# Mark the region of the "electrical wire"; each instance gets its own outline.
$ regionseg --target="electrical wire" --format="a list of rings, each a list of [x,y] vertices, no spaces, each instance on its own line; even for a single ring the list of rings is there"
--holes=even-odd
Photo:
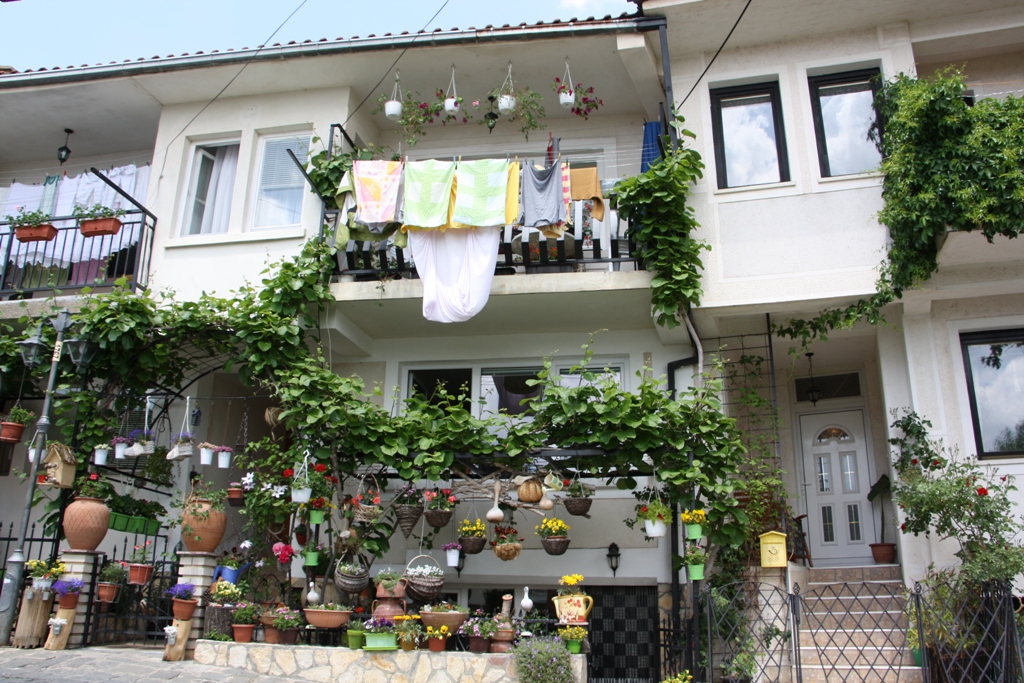
[[[714,55],[687,94],[675,109],[677,111],[686,102],[713,64],[731,37],[753,0],[747,0],[746,4],[722,43]]]

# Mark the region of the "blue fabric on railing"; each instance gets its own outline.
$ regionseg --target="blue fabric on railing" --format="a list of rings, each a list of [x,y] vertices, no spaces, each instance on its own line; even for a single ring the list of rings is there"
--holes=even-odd
[[[662,133],[661,121],[651,121],[644,124],[643,142],[640,172],[643,173],[647,171],[652,163],[661,157],[661,153],[658,141],[659,137]]]

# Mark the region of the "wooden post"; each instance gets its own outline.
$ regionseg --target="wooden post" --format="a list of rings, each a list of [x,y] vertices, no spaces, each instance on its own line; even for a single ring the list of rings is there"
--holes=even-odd
[[[196,589],[196,597],[200,597],[203,593],[213,582],[213,573],[219,559],[218,555],[211,553],[183,551],[178,553],[179,565],[179,582],[185,582],[192,583]],[[196,640],[201,634],[209,632],[209,628],[204,628],[204,620],[207,610],[200,599],[200,603],[194,613],[190,629],[182,636],[183,631],[179,630],[178,642],[187,641],[184,650],[184,658],[191,658],[196,646]],[[228,634],[232,633],[229,626]]]
[[[50,627],[50,632],[43,649],[50,650],[64,650],[66,647],[73,628],[78,607],[69,609],[59,608],[55,618],[62,619],[66,622],[61,629],[59,634],[53,634],[53,627]]]
[[[186,648],[188,644],[192,626],[192,620],[181,621],[175,618],[172,625],[178,628],[176,639],[173,645],[168,642],[165,647],[163,658],[164,661],[182,661],[185,657]]]
[[[26,588],[18,617],[13,646],[17,648],[35,648],[41,646],[47,633],[49,620],[54,598],[53,590],[45,591]]]

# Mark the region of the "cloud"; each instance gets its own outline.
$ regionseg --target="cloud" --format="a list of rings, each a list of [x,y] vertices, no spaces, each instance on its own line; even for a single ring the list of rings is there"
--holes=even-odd
[[[632,7],[621,0],[559,0],[560,7],[597,14],[612,13],[631,10],[622,7],[625,5]]]
[[[857,92],[851,92],[833,96],[821,96],[822,116],[826,137],[830,171],[833,176],[860,173],[876,169],[880,162],[880,156],[876,146],[868,137],[868,132],[874,120],[874,111],[872,107],[872,92],[868,90]]]
[[[771,102],[752,102],[748,99],[744,104],[725,105],[722,109],[722,116],[728,184],[732,187],[779,182],[780,178]]]

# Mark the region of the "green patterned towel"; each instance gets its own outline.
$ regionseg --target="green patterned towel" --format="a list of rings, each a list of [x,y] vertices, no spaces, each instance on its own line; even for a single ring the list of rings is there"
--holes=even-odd
[[[476,160],[459,163],[456,173],[456,197],[452,223],[475,227],[494,226],[503,226],[505,222],[505,210],[509,162],[504,160]]]
[[[455,169],[455,163],[450,161],[427,160],[418,162],[409,162],[405,164],[404,228],[438,228],[448,224],[450,198]]]

